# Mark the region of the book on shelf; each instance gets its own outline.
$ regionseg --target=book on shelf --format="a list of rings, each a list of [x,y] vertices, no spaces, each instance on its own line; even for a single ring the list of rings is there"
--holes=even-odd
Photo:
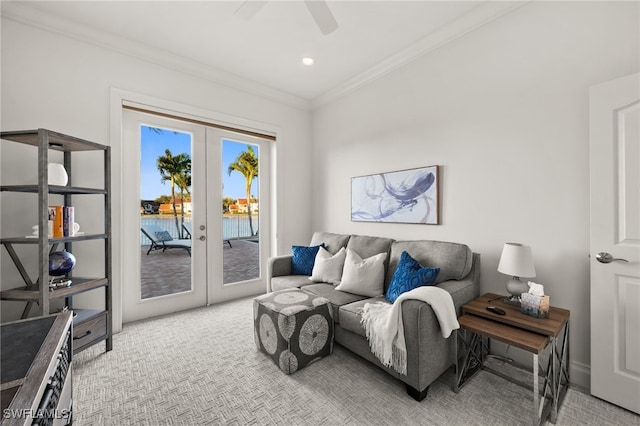
[[[63,235],[66,237],[74,235],[74,207],[70,206],[65,206],[63,210]]]
[[[64,235],[64,227],[63,223],[64,219],[63,206],[48,206],[49,214],[49,220],[53,222],[53,233],[51,236],[54,238],[62,238]]]
[[[56,238],[68,237],[74,235],[74,207],[70,206],[49,206],[49,220],[52,221],[53,228],[51,237]]]

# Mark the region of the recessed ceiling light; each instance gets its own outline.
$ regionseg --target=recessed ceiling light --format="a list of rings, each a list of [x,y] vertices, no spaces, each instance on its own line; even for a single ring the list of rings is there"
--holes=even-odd
[[[302,59],[302,63],[306,66],[312,66],[314,63],[314,59],[310,57],[306,57]]]

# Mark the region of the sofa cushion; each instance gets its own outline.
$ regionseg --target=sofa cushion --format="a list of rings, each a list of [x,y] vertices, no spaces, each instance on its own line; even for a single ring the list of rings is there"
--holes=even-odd
[[[271,290],[276,291],[293,288],[298,288],[302,286],[310,283],[309,277],[305,275],[287,275],[285,276],[279,276],[271,278]]]
[[[439,272],[439,268],[424,268],[405,251],[403,251],[399,262],[396,267],[388,289],[385,296],[390,303],[394,303],[397,298],[403,293],[425,285],[434,285]]]
[[[365,259],[363,259],[353,250],[347,248],[347,253],[341,282],[336,288],[337,290],[344,291],[368,297],[376,297],[383,294],[384,281],[385,277],[384,270],[384,262],[387,257],[387,253],[379,253]]]
[[[319,245],[323,243],[325,248],[332,254],[336,254],[342,247],[346,247],[348,242],[350,238],[350,235],[338,234],[326,232],[320,232],[318,231],[313,234],[310,244],[311,246],[315,245]]]
[[[369,298],[358,301],[341,306],[338,311],[338,315],[333,318],[336,318],[342,328],[362,336],[366,338],[366,332],[361,322],[361,315],[365,304],[370,303],[383,302],[388,303],[384,297],[380,296],[375,298]]]
[[[311,276],[315,261],[315,259],[319,249],[322,245],[318,245],[307,247],[294,245],[292,248],[292,264],[291,266],[292,274],[297,275],[304,275]]]
[[[324,283],[320,283],[316,284],[312,284],[301,287],[302,290],[314,295],[324,297],[330,301],[334,310],[334,319],[338,321],[338,311],[341,306],[360,300],[367,299],[367,297],[337,290],[333,285]]]
[[[373,256],[380,253],[387,253],[387,257],[384,262],[385,274],[389,263],[389,255],[392,243],[394,240],[387,238],[371,236],[353,235],[349,240],[346,248],[354,251],[363,259]]]
[[[393,275],[401,256],[402,252],[406,251],[424,267],[441,268],[435,283],[451,280],[459,280],[467,276],[471,270],[472,264],[472,252],[467,245],[455,243],[423,240],[421,241],[396,241],[391,244],[391,253],[386,278],[385,289],[387,289],[392,279]]]
[[[320,247],[315,262],[310,280],[316,282],[322,282],[334,284],[339,284],[342,276],[346,255],[346,251],[344,247],[339,250],[333,257],[326,249]]]

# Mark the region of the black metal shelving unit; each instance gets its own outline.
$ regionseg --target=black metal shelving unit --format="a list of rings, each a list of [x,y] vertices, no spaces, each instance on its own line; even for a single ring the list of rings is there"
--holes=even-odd
[[[34,185],[12,185],[0,186],[0,192],[16,192],[38,194],[38,226],[39,230],[37,238],[21,237],[0,237],[0,243],[4,246],[23,280],[22,286],[0,291],[0,300],[27,302],[21,318],[27,318],[33,306],[37,305],[37,316],[50,315],[50,304],[52,300],[64,298],[66,306],[74,310],[73,328],[74,340],[74,354],[102,341],[106,341],[106,351],[112,350],[112,269],[111,252],[112,248],[111,227],[111,188],[110,172],[111,168],[110,147],[45,129],[0,132],[0,139],[33,146],[38,150],[38,183]],[[104,233],[54,238],[48,237],[48,210],[50,194],[63,195],[65,206],[72,206],[72,196],[93,195],[101,195],[104,199]],[[49,255],[63,243],[66,251],[73,252],[73,243],[81,247],[81,242],[91,240],[104,240],[104,276],[92,277],[78,277],[69,275],[72,281],[71,286],[49,290]],[[103,151],[104,188],[91,188],[75,186],[71,175],[72,153],[81,151]],[[48,167],[50,150],[63,152],[64,166],[69,176],[68,186],[48,185]],[[78,294],[104,287],[105,298],[103,310],[73,309],[73,297]],[[35,280],[30,277],[14,247],[21,244],[38,245],[38,276]]]

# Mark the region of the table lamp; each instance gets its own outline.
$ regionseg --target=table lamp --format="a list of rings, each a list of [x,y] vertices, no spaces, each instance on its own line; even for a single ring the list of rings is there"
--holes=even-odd
[[[506,289],[512,295],[504,300],[505,303],[518,306],[520,305],[520,297],[521,293],[528,292],[528,285],[524,282],[520,280],[520,277],[535,277],[535,271],[531,247],[520,243],[505,243],[501,256],[497,270],[502,273],[513,277],[506,283]]]

